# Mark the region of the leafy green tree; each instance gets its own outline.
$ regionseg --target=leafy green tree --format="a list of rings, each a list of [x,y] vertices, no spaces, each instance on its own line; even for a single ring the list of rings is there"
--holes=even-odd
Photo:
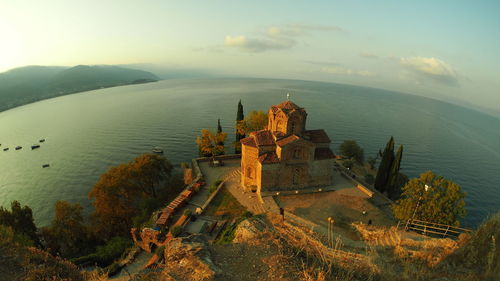
[[[125,163],[111,168],[105,173],[100,178],[89,193],[89,199],[93,200],[93,205],[95,210],[92,216],[92,229],[99,235],[104,238],[109,238],[118,234],[126,235],[132,225],[132,217],[137,214],[138,210],[137,205],[138,200],[144,195],[141,191],[130,179],[131,178],[129,166]]]
[[[40,244],[37,234],[37,229],[34,223],[33,214],[31,208],[26,205],[22,207],[18,201],[11,201],[11,209],[10,211],[0,206],[0,224],[5,226],[10,227],[18,234],[22,234],[28,237],[36,244]]]
[[[243,106],[241,102],[241,100],[239,100],[238,105],[236,121],[236,131],[235,148],[235,152],[236,154],[241,153],[241,145],[240,140],[246,137],[245,136],[245,135],[240,133],[238,129],[239,124],[242,122],[243,122],[244,118]]]
[[[359,163],[362,163],[364,159],[364,152],[362,148],[358,145],[356,141],[352,140],[345,140],[340,146],[340,151],[343,156],[354,159]]]
[[[392,207],[394,215],[397,219],[405,221],[412,218],[431,222],[458,226],[460,223],[458,219],[466,215],[465,203],[464,199],[466,194],[461,191],[461,187],[457,184],[453,182],[435,174],[431,171],[427,171],[418,178],[412,179],[403,187],[403,192],[401,198],[395,202]]]
[[[391,169],[395,157],[394,154],[394,140],[392,135],[384,150],[382,154],[382,158],[380,162],[375,181],[374,187],[381,192],[385,192]]]
[[[133,225],[132,218],[139,214],[139,202],[144,198],[152,197],[155,198],[160,197],[157,192],[161,185],[165,184],[169,186],[177,183],[173,179],[172,173],[173,167],[167,159],[155,154],[145,154],[136,158],[132,161],[126,164],[122,164],[111,168],[104,174],[100,178],[89,193],[89,199],[92,199],[95,211],[92,215],[92,229],[99,234],[107,238],[118,235],[128,235],[128,230]]]
[[[90,234],[88,229],[84,222],[81,205],[77,203],[73,204],[65,201],[57,201],[55,205],[55,216],[52,223],[49,227],[42,228],[41,232],[44,238],[47,250],[53,254],[59,254],[64,257],[70,258],[80,255],[84,252],[86,252],[90,245]]]
[[[196,142],[198,146],[199,150],[200,156],[205,157],[213,157],[219,155],[224,155],[224,145],[220,145],[224,143],[228,133],[223,133],[225,132],[215,134],[206,129],[202,129],[201,136],[197,137]]]
[[[138,214],[132,218],[132,222],[134,227],[139,228],[145,223],[150,220],[151,216],[151,215],[155,210],[159,209],[162,205],[161,201],[156,198],[154,198],[146,197],[141,199],[138,204]]]
[[[156,198],[157,196],[157,189],[160,184],[171,177],[173,167],[167,159],[159,155],[148,153],[135,158],[132,162],[128,164],[130,180],[147,195]]]
[[[237,126],[237,132],[242,135],[246,135],[251,132],[261,130],[267,127],[268,117],[266,113],[262,111],[251,111],[249,115],[244,119],[244,121],[238,123]]]

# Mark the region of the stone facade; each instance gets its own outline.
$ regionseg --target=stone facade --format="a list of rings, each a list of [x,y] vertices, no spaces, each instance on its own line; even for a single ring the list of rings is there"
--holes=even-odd
[[[249,133],[249,137],[241,139],[242,149],[241,172],[241,185],[247,190],[254,189],[258,192],[265,191],[296,190],[311,187],[327,186],[332,184],[334,155],[329,146],[331,141],[324,130],[306,130],[306,122],[307,114],[305,110],[290,101],[286,101],[269,109],[268,116],[268,124],[266,129]]]

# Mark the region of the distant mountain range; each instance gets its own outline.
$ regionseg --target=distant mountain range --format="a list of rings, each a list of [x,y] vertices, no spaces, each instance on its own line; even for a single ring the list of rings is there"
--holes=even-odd
[[[101,88],[159,81],[158,77],[150,72],[134,69],[115,66],[106,66],[102,65],[96,66],[79,65],[73,67],[29,66],[16,68],[0,74],[0,112],[14,107],[53,97]]]

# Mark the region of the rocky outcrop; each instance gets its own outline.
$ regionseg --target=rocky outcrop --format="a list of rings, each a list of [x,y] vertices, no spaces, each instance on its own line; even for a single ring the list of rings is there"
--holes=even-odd
[[[163,274],[173,277],[178,280],[188,280],[201,281],[214,280],[215,276],[221,272],[213,262],[208,249],[208,242],[204,236],[198,235],[192,235],[192,236],[181,238],[175,238],[170,241],[166,247],[164,252],[165,268]]]
[[[265,225],[261,222],[255,219],[251,218],[248,219],[243,221],[238,225],[238,226],[235,231],[235,235],[233,241],[235,243],[248,243],[255,239],[259,237],[259,236],[265,228]]]

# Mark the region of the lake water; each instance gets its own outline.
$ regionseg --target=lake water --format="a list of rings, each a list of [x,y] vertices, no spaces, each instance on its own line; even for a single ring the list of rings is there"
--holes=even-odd
[[[218,117],[232,142],[238,100],[242,100],[246,114],[251,110],[264,110],[286,99],[286,93],[291,92],[291,100],[307,109],[308,115],[307,129],[324,128],[333,140],[332,147],[336,152],[342,140],[354,139],[364,148],[366,156],[374,156],[385,144],[391,135],[395,137],[396,143],[406,146],[401,170],[412,178],[427,170],[431,170],[460,184],[467,193],[467,208],[469,213],[463,224],[467,226],[475,226],[490,214],[499,210],[500,194],[500,119],[475,111],[431,99],[368,88],[328,83],[288,80],[248,79],[181,79],[97,90],[47,100],[16,108],[0,113],[0,148],[10,147],[8,152],[0,151],[0,205],[8,206],[13,199],[32,207],[38,225],[47,225],[52,218],[54,202],[61,199],[81,203],[87,213],[92,210],[87,194],[100,175],[113,165],[129,161],[141,153],[148,152],[155,146],[163,147],[167,158],[176,165],[197,156],[196,137],[203,128],[216,129]],[[37,151],[29,148],[42,138],[47,139]],[[24,146],[22,150],[13,150],[16,145]],[[41,168],[44,163],[50,163],[50,168]]]

